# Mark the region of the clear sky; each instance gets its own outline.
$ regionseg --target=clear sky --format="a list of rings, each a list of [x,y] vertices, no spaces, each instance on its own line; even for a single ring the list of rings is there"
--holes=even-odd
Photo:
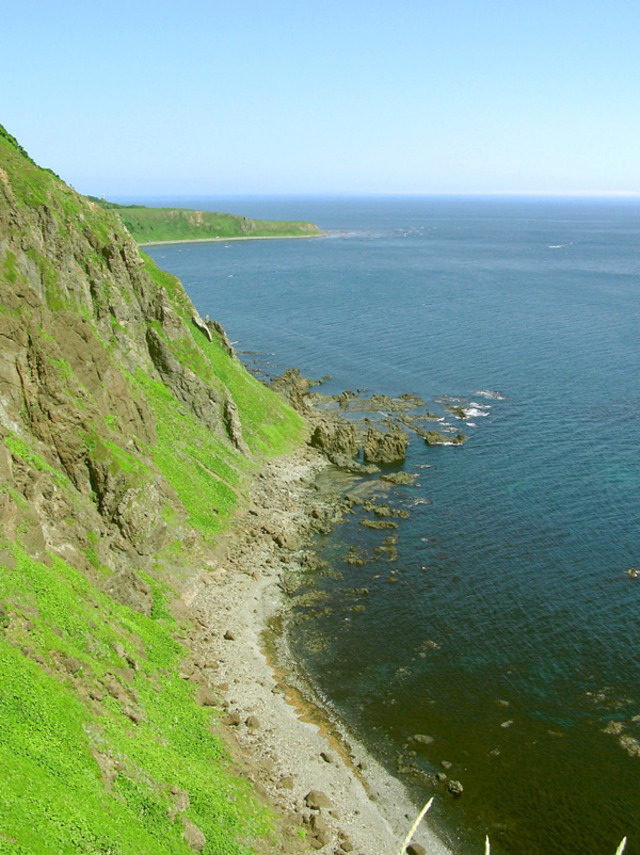
[[[178,0],[88,2],[84,0],[20,0],[3,4],[0,28],[0,121],[41,165],[50,167],[82,192],[110,196],[269,194],[470,193],[640,193],[640,3],[636,0],[297,0]]]

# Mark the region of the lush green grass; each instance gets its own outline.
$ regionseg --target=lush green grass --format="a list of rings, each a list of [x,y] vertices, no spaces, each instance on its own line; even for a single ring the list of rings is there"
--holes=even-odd
[[[53,171],[40,168],[27,154],[20,144],[0,124],[0,165],[8,174],[16,206],[20,208],[30,208],[34,210],[46,205],[58,225],[65,229],[67,220],[81,224],[84,229],[89,229],[103,240],[113,231],[122,231],[117,218],[112,211],[108,211],[89,201],[59,179]]]
[[[176,341],[168,342],[176,357],[202,379],[218,389],[227,388],[237,406],[245,440],[253,452],[267,454],[280,453],[290,449],[301,441],[304,433],[303,419],[279,397],[250,375],[238,360],[231,359],[215,336],[213,342],[209,343],[201,332],[192,324],[193,307],[180,282],[176,277],[159,269],[153,260],[143,253],[146,269],[158,286],[166,289],[173,306],[177,309],[185,321],[189,334]]]
[[[189,524],[211,542],[246,495],[246,475],[267,455],[281,452],[300,442],[305,431],[301,418],[228,355],[216,337],[212,343],[192,324],[193,308],[180,282],[145,259],[146,269],[156,286],[166,289],[174,309],[185,321],[184,336],[166,342],[178,360],[221,394],[233,397],[252,457],[245,456],[203,424],[163,384],[140,369],[130,374],[119,363],[118,353],[135,359],[137,342],[144,341],[144,326],[125,344],[98,327],[96,318],[112,309],[111,299],[134,300],[132,283],[112,273],[107,260],[123,245],[124,231],[116,213],[80,195],[34,163],[13,137],[0,126],[0,179],[14,197],[21,225],[6,236],[12,249],[0,250],[0,281],[5,297],[29,286],[35,271],[45,299],[30,333],[51,384],[55,407],[69,407],[70,423],[79,434],[69,443],[80,469],[89,459],[123,487],[142,488],[166,480],[180,501],[168,491],[162,519],[173,529],[173,538],[154,559],[154,578],[137,570],[153,591],[154,607],[147,617],[113,600],[100,589],[109,573],[96,531],[74,531],[73,510],[93,501],[90,488],[76,489],[74,475],[64,475],[56,451],[65,442],[62,434],[48,447],[31,435],[26,414],[17,434],[0,427],[0,441],[12,458],[10,484],[0,484],[15,515],[0,535],[0,853],[96,853],[115,855],[190,853],[171,787],[189,792],[190,805],[185,814],[207,837],[206,855],[237,855],[269,849],[270,818],[255,802],[248,784],[233,776],[214,727],[216,713],[195,703],[195,685],[179,676],[187,650],[176,640],[189,629],[178,626],[166,604],[176,594],[160,582],[168,566],[176,574],[191,572],[181,543]],[[93,403],[92,393],[74,373],[75,355],[59,347],[75,311],[83,313],[87,349],[103,348],[112,370],[124,372],[149,431],[135,431],[122,415],[128,408],[106,412]],[[27,499],[29,483],[42,483],[48,502],[60,498],[68,518],[59,520],[48,508],[41,522],[69,529],[89,562],[86,575],[58,558],[37,561],[20,545],[21,536],[33,551],[33,526],[38,507]],[[62,260],[71,261],[75,277],[93,269],[91,297],[101,312],[70,300]],[[28,303],[5,299],[0,311],[33,314]],[[245,234],[258,226],[242,218],[219,221]],[[144,345],[139,362],[148,364]],[[47,236],[44,246],[33,234]],[[12,542],[1,539],[11,530]]]
[[[231,214],[183,209],[153,208],[142,206],[121,206],[99,200],[94,200],[108,210],[116,210],[124,224],[136,240],[141,243],[165,241],[259,237],[309,237],[321,234],[320,230],[313,223],[289,221],[264,221]]]
[[[0,598],[7,613],[0,631],[0,769],[0,853],[110,853],[120,855],[188,853],[180,816],[174,816],[172,786],[189,793],[190,806],[185,814],[207,837],[206,853],[237,855],[250,851],[238,840],[269,834],[269,818],[253,799],[244,783],[229,773],[221,744],[212,731],[212,710],[196,705],[194,684],[177,676],[182,649],[173,637],[178,627],[163,605],[163,593],[152,579],[156,604],[150,618],[118,604],[92,586],[85,577],[58,559],[49,566],[37,562],[15,547],[15,567],[4,566],[0,574]],[[62,663],[76,660],[71,669]]]
[[[242,473],[249,469],[248,461],[217,438],[190,412],[172,396],[163,384],[150,378],[140,370],[131,380],[132,384],[148,402],[157,418],[157,444],[149,450],[155,465],[178,495],[187,511],[189,524],[197,528],[209,539],[219,531],[238,501]]]

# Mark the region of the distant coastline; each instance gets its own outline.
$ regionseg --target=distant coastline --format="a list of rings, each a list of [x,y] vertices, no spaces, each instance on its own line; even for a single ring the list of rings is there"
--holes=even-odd
[[[318,230],[318,232],[313,234],[293,234],[271,235],[254,235],[227,237],[188,238],[146,241],[138,243],[140,247],[180,244],[207,243],[225,243],[235,241],[287,240],[296,239],[311,239],[324,237],[329,233]]]
[[[140,245],[219,240],[306,237],[322,236],[322,232],[314,223],[297,221],[259,220],[239,215],[186,208],[158,208],[135,204],[123,205],[90,196],[89,200],[95,205],[115,212],[136,241]]]

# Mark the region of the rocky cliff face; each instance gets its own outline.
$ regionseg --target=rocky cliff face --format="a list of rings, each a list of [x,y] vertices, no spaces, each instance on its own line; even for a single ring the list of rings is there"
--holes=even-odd
[[[143,255],[114,212],[97,206],[32,161],[0,125],[0,733],[0,838],[11,851],[155,852],[246,852],[237,840],[269,831],[243,787],[222,768],[209,714],[198,706],[195,689],[211,681],[181,645],[193,631],[179,599],[208,564],[225,520],[245,498],[247,476],[261,459],[301,441],[303,422],[279,397],[251,378],[233,354],[221,326],[201,321],[178,280],[161,271]],[[192,798],[175,803],[188,786]]]
[[[0,440],[1,510],[5,537],[13,538],[22,525],[22,540],[34,556],[58,555],[89,573],[93,569],[86,550],[98,551],[99,562],[118,575],[135,560],[147,567],[172,536],[167,519],[186,521],[188,513],[171,480],[154,459],[158,413],[137,377],[158,383],[217,443],[224,467],[241,473],[251,452],[251,437],[243,434],[242,406],[235,404],[228,374],[239,383],[245,399],[252,381],[224,350],[224,331],[211,334],[197,316],[180,284],[145,259],[114,213],[100,208],[30,161],[6,133],[1,136],[0,187]],[[265,409],[265,421],[287,422],[282,410],[270,400]],[[200,461],[215,473],[220,460]],[[216,374],[215,361],[224,366],[225,379]],[[260,404],[265,392],[254,388],[255,402]],[[33,466],[36,454],[42,464]]]

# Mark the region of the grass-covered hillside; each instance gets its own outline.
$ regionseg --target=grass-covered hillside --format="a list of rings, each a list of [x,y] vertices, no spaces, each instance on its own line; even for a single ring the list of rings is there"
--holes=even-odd
[[[124,206],[89,197],[94,201],[106,209],[117,211],[120,218],[133,237],[140,243],[148,243],[168,241],[284,237],[311,237],[320,235],[321,231],[313,223],[290,221],[270,221],[256,220],[232,214],[184,209],[158,208],[133,205]]]
[[[0,126],[0,770],[0,854],[93,853],[131,855],[193,852],[233,854],[270,851],[270,820],[244,782],[232,776],[216,731],[217,708],[204,673],[188,658],[189,623],[175,603],[207,560],[233,510],[246,501],[246,477],[261,459],[299,443],[304,429],[299,417],[277,397],[251,377],[233,356],[220,329],[199,319],[179,281],[160,270],[139,249],[116,214],[78,194],[50,171],[39,168]]]

